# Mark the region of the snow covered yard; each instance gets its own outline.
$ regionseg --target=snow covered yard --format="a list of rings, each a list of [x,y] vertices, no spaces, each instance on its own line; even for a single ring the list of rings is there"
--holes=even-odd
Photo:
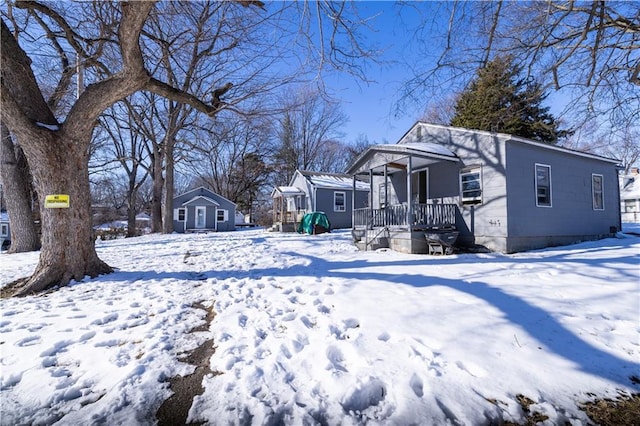
[[[546,424],[586,424],[588,420],[577,404],[597,398],[617,397],[619,392],[638,393],[640,373],[640,237],[618,238],[513,255],[465,254],[442,257],[402,254],[389,251],[359,252],[351,245],[348,231],[314,236],[248,231],[191,235],[152,235],[97,243],[100,257],[119,270],[114,274],[77,283],[43,296],[0,300],[1,424],[155,424],[158,407],[171,395],[168,378],[191,373],[195,367],[178,360],[211,337],[216,347],[209,374],[203,379],[204,393],[194,399],[188,419],[216,424],[488,424],[502,421],[525,422],[518,394],[533,400],[529,410],[547,417]],[[10,255],[0,254],[0,286],[32,272],[38,253]],[[208,331],[188,332],[205,321],[205,311],[194,306],[197,302],[216,311]]]

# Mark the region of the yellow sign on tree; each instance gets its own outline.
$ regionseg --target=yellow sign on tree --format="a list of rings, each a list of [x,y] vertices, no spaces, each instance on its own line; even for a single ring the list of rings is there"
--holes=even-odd
[[[54,194],[52,195],[47,195],[45,199],[45,208],[69,208],[69,195],[63,194]]]

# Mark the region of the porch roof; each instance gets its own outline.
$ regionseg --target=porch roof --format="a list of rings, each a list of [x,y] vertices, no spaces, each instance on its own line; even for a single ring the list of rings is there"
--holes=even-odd
[[[431,143],[404,143],[406,144],[386,145],[375,145],[370,147],[356,159],[346,172],[351,175],[357,175],[368,174],[371,169],[376,174],[382,172],[386,164],[390,170],[387,173],[392,173],[399,170],[405,170],[411,157],[412,161],[412,168],[419,168],[443,161],[459,162],[459,158],[450,150],[440,145]]]
[[[191,204],[200,205],[212,205],[218,207],[220,206],[220,204],[210,198],[205,196],[200,195],[195,197],[194,197],[187,201],[181,205],[186,206]]]
[[[285,198],[287,197],[291,197],[299,195],[305,195],[304,191],[296,187],[292,186],[279,186],[275,187],[271,195],[273,199],[277,194]]]

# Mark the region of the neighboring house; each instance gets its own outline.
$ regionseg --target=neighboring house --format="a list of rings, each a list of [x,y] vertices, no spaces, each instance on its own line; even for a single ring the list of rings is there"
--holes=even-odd
[[[410,253],[426,253],[425,232],[455,228],[459,232],[458,245],[479,245],[494,251],[509,253],[611,236],[621,228],[617,160],[571,150],[510,135],[435,125],[418,122],[394,145],[378,145],[370,147],[354,161],[347,172],[355,178],[368,178],[372,193],[372,208],[354,210],[354,237],[362,248],[369,248],[375,244]]]
[[[316,212],[324,212],[330,222],[332,229],[348,228],[352,227],[352,211],[354,203],[354,184],[355,186],[355,205],[357,209],[368,206],[369,190],[368,183],[353,180],[350,175],[296,170],[289,186],[276,187],[272,192],[273,203],[274,225],[275,229],[286,232],[294,232],[305,213]]]
[[[640,177],[638,168],[632,168],[629,175],[622,177],[621,182],[621,189],[620,193],[621,203],[621,212],[622,222],[640,222]]]
[[[195,189],[174,197],[173,202],[174,211],[173,218],[173,225],[174,231],[179,233],[190,232],[213,231],[231,231],[235,230],[235,225],[236,205],[229,200],[204,187],[200,187]]]
[[[11,238],[10,234],[10,230],[9,217],[7,211],[0,211],[0,246],[4,248],[4,247],[9,245]]]

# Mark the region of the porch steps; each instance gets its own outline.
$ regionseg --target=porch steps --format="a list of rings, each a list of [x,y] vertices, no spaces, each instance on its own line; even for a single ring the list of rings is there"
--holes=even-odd
[[[385,228],[374,230],[352,230],[352,235],[354,243],[358,249],[363,251],[372,250],[376,250],[382,248],[389,248],[388,229]]]

